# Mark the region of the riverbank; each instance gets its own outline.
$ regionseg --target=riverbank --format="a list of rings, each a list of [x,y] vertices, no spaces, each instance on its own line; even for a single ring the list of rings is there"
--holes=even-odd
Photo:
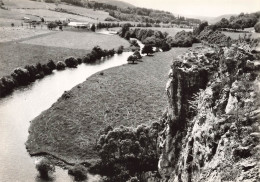
[[[174,48],[167,52],[156,53],[154,56],[145,57],[137,64],[130,64],[117,67],[103,71],[92,76],[82,83],[75,87],[70,91],[64,93],[62,97],[50,108],[33,120],[29,129],[29,135],[27,143],[27,147],[30,154],[35,154],[45,152],[59,157],[68,162],[73,163],[83,162],[97,157],[94,147],[98,138],[99,132],[109,125],[114,127],[122,125],[129,126],[135,126],[142,123],[148,123],[158,119],[162,114],[165,108],[166,98],[164,93],[165,85],[167,78],[167,73],[174,58],[188,50],[188,48]]]

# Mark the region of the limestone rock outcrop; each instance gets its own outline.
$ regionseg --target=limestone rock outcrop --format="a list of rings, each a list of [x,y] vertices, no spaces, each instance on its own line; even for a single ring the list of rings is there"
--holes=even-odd
[[[260,147],[259,143],[260,135],[260,81],[258,61],[254,60],[254,56],[247,52],[237,46],[231,46],[230,48],[216,49],[199,47],[194,49],[174,62],[169,73],[169,80],[166,86],[166,91],[168,98],[168,108],[166,113],[161,121],[164,128],[160,133],[160,141],[159,145],[161,153],[158,166],[162,181],[187,182],[205,181],[209,182],[226,181],[249,181],[251,182],[260,180]]]

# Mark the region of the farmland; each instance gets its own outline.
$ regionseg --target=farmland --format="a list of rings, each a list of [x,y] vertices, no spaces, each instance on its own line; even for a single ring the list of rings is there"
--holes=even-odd
[[[100,34],[92,32],[86,32],[68,31],[64,31],[56,34],[46,35],[48,36],[27,40],[22,42],[22,43],[29,44],[45,46],[56,47],[60,47],[77,49],[90,50],[95,46],[97,45],[104,49],[108,49],[115,48],[119,47],[121,45],[125,47],[129,46],[129,42],[125,40],[116,35],[111,36],[109,35]]]

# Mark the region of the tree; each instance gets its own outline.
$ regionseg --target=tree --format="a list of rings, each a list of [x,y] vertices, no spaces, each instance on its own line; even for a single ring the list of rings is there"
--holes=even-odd
[[[260,33],[260,22],[259,22],[257,23],[256,23],[254,27],[255,31],[255,32]]]
[[[53,172],[55,171],[55,167],[49,160],[44,158],[45,159],[43,159],[36,163],[36,168],[39,172],[40,173],[40,177],[45,179],[47,178],[48,180],[49,176],[49,172]]]
[[[150,45],[145,45],[142,50],[142,54],[147,54],[148,55],[153,53],[153,47]]]
[[[122,53],[124,49],[124,47],[122,46],[120,46],[117,51],[117,54],[122,54]]]
[[[171,49],[170,45],[165,42],[164,41],[161,48],[163,52],[164,51],[165,53],[165,51],[169,51]]]
[[[91,31],[95,32],[96,28],[95,24],[92,24],[91,29]]]
[[[76,68],[78,64],[78,63],[77,59],[73,57],[68,57],[70,58],[65,59],[65,63],[67,67],[72,68]]]
[[[73,175],[75,179],[75,181],[82,181],[87,179],[87,169],[83,166],[79,164],[77,164],[68,170],[68,174]]]
[[[141,59],[142,57],[139,51],[137,50],[136,50],[133,55],[136,56],[137,59]]]
[[[133,55],[130,55],[127,60],[128,63],[132,62],[133,65],[136,60],[137,62],[137,57]]]
[[[62,61],[59,61],[57,64],[56,68],[58,69],[56,70],[64,70],[66,66]]]
[[[51,30],[54,28],[54,29],[58,26],[56,22],[50,22],[47,24],[47,28]]]

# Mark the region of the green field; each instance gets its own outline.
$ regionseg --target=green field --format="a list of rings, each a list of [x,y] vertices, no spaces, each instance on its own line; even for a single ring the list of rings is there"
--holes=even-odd
[[[118,48],[121,44],[125,47],[129,47],[129,43],[127,40],[123,39],[117,35],[107,35],[95,33],[94,32],[78,31],[74,30],[76,31],[66,31],[60,32],[42,37],[37,38],[24,41],[21,43],[29,44],[46,46],[55,47],[60,47],[78,49],[90,50],[95,46],[97,45],[104,49]]]
[[[30,129],[30,135],[28,141],[29,149],[31,153],[44,152],[49,152],[66,160],[72,162],[79,160],[82,161],[95,157],[96,153],[93,149],[95,143],[97,139],[98,132],[108,125],[117,126],[121,125],[130,126],[135,126],[142,123],[149,123],[153,121],[157,121],[160,117],[165,109],[166,102],[165,87],[168,72],[173,59],[188,49],[186,48],[176,48],[168,52],[158,53],[151,57],[144,57],[141,63],[121,66],[103,71],[105,75],[96,74],[89,78],[83,83],[69,91],[70,98],[66,99],[61,98],[49,109],[33,120]]]

